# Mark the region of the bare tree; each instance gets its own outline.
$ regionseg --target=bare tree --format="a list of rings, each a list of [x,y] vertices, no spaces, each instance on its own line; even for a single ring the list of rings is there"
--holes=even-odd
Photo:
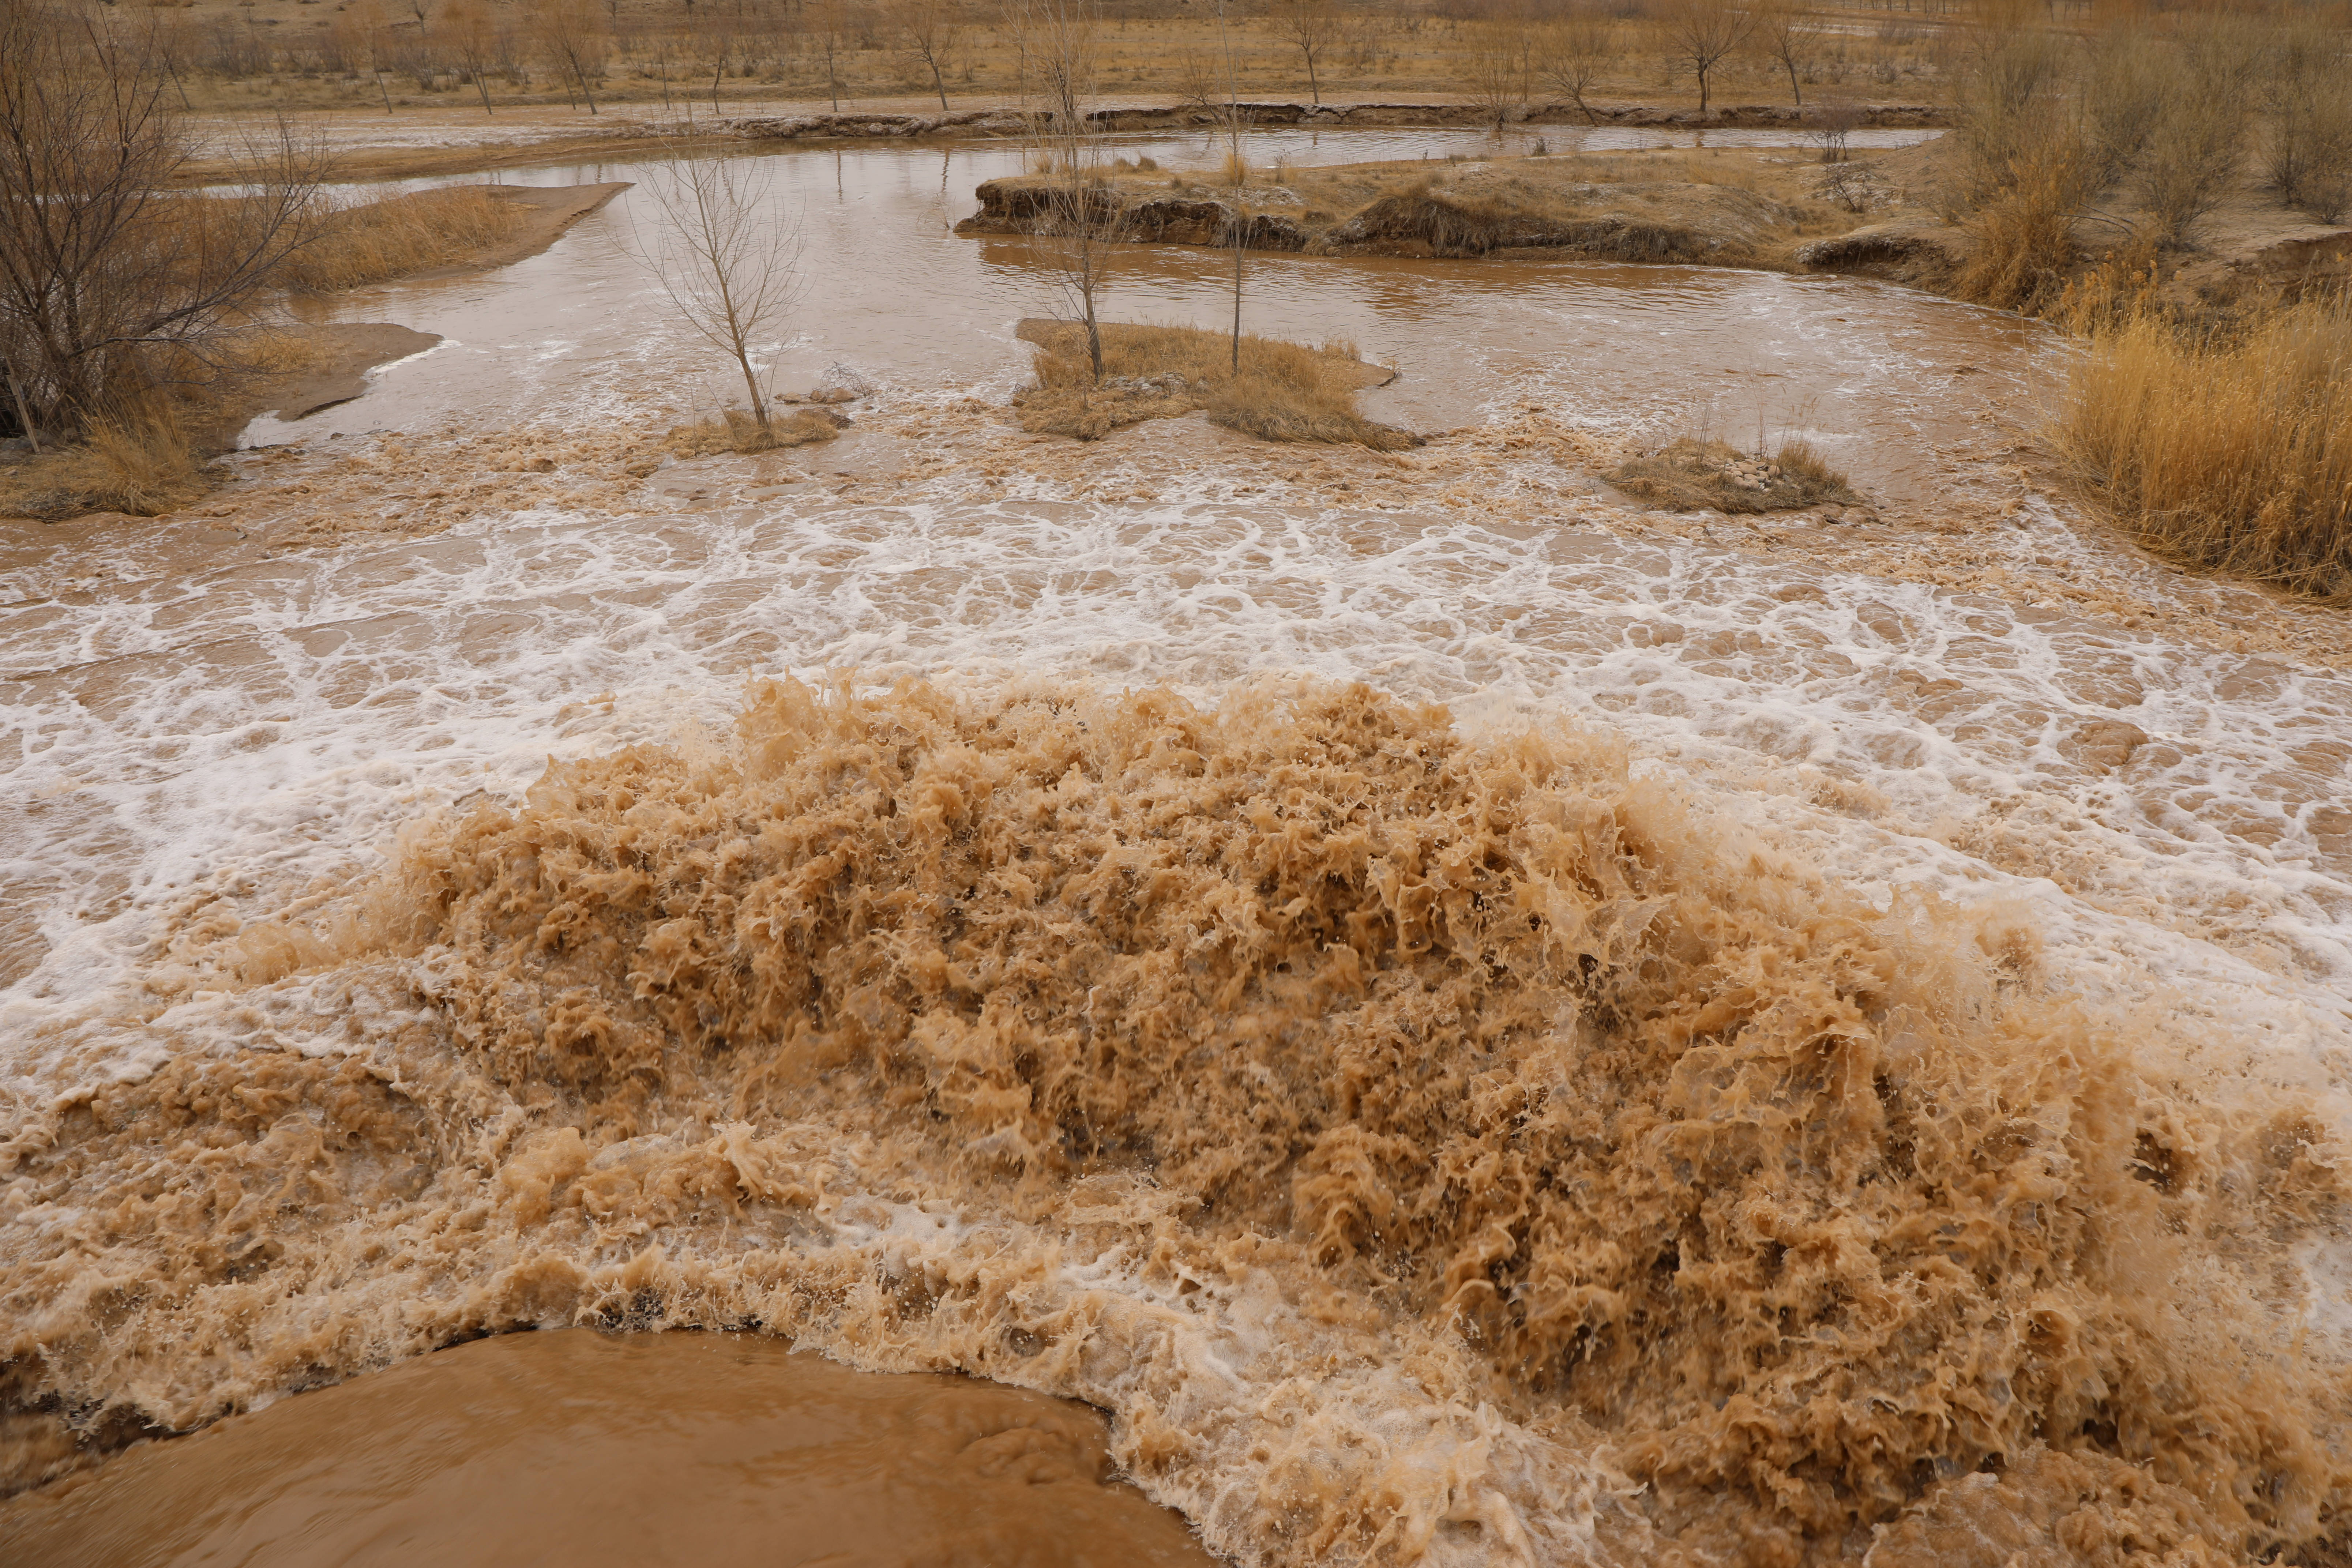
[[[713,115],[718,115],[721,109],[721,92],[725,71],[739,45],[737,26],[731,20],[713,12],[710,20],[702,29],[708,39],[712,59],[711,95]]]
[[[385,39],[389,23],[380,0],[352,0],[335,25],[346,52],[355,59],[365,59],[370,75],[378,86],[387,115],[393,112],[386,79]]]
[[[1812,62],[1818,43],[1826,29],[1823,21],[1806,8],[1803,0],[1763,0],[1751,10],[1754,45],[1759,54],[1781,67],[1790,79],[1794,104],[1802,106],[1801,71]]]
[[[1038,229],[1068,310],[1084,322],[1092,373],[1098,383],[1104,372],[1097,301],[1111,260],[1110,228],[1118,201],[1106,184],[1098,128],[1087,110],[1095,89],[1097,12],[1096,0],[1017,0],[1010,12],[1034,157],[1045,183]]]
[[[824,65],[831,104],[835,113],[841,111],[838,57],[843,47],[847,20],[843,0],[803,0],[811,32],[811,44],[821,53]]]
[[[609,39],[595,0],[537,0],[531,14],[531,26],[548,62],[566,83],[567,90],[575,85],[592,114],[598,112],[593,95],[593,84],[601,79],[608,56]]]
[[[884,12],[891,27],[903,41],[906,52],[930,72],[942,111],[949,108],[943,73],[962,46],[965,19],[959,0],[890,0]]]
[[[1699,88],[1701,114],[1708,110],[1712,73],[1719,64],[1745,43],[1754,25],[1754,16],[1727,0],[1662,0],[1655,14],[1660,39],[1668,58],[1693,68]]]
[[[280,125],[275,140],[247,145],[242,191],[232,197],[171,194],[191,154],[178,121],[163,100],[165,73],[137,38],[95,20],[20,3],[0,5],[0,350],[12,395],[28,429],[75,430],[116,415],[165,380],[217,374],[278,268],[310,237],[321,159]]]
[[[487,81],[499,48],[495,26],[482,0],[447,0],[441,13],[441,37],[456,64],[474,83],[487,115],[495,111],[487,89]]]
[[[1591,124],[1597,124],[1597,118],[1584,97],[1621,58],[1625,39],[1616,19],[1593,0],[1583,0],[1538,30],[1533,40],[1535,71],[1546,83],[1570,99]]]
[[[772,216],[773,199],[772,166],[754,157],[703,157],[675,162],[641,186],[658,217],[652,235],[635,234],[629,247],[634,258],[655,277],[677,310],[692,329],[734,361],[743,379],[753,416],[762,433],[772,429],[766,391],[752,355],[762,334],[775,330],[798,300],[798,229]]]
[[[1459,68],[1466,94],[1499,132],[1528,102],[1534,67],[1533,36],[1523,16],[1512,14],[1516,8],[1505,8],[1479,28]]]
[[[1224,0],[1217,0],[1217,20],[1225,81],[1225,99],[1221,120],[1228,148],[1226,165],[1238,181],[1245,180],[1247,167],[1242,146],[1244,118],[1238,103],[1237,76]],[[1231,343],[1231,369],[1238,374],[1248,226],[1241,198],[1242,191],[1237,187],[1231,226],[1231,245],[1233,252],[1233,312]]]
[[[1278,35],[1300,52],[1309,79],[1311,101],[1319,106],[1318,60],[1341,38],[1346,22],[1334,0],[1275,0],[1271,11]]]

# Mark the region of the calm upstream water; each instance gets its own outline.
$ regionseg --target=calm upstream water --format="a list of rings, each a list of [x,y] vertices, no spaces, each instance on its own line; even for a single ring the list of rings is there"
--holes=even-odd
[[[2119,1503],[2107,1456],[2127,1432],[2208,1540],[2306,1532],[2341,1426],[2347,1268],[2333,1183],[2352,1058],[2352,681],[2154,626],[1810,562],[1496,521],[1233,500],[1210,475],[1173,498],[860,505],[800,494],[681,514],[534,510],[418,538],[240,552],[188,519],[110,536],[68,592],[56,533],[0,540],[6,942],[0,1288],[9,1304],[14,1484],[61,1466],[75,1436],[229,1420],[5,1505],[0,1532],[57,1563],[465,1561],[964,1562],[1492,1563],[1951,1560],[1920,1522],[1871,1536],[1922,1495],[1936,1528],[2028,1530]],[[1263,258],[1250,269],[1248,326],[1355,343],[1404,372],[1376,411],[1431,429],[1535,405],[1601,431],[1805,434],[1881,494],[1931,501],[1956,453],[2031,420],[2065,352],[2019,321],[1865,281],[1670,268]],[[638,211],[627,194],[539,257],[487,277],[370,290],[332,309],[445,334],[354,402],[254,440],[453,429],[640,427],[715,405],[726,388],[617,243]],[[763,155],[802,233],[805,300],[771,361],[785,387],[845,362],[902,401],[1009,390],[1026,362],[1013,326],[1052,302],[1028,247],[948,232],[1013,150],[881,148]],[[1138,249],[1113,274],[1108,315],[1211,322],[1225,306],[1219,258]],[[2018,523],[2053,559],[2095,550],[2044,497]],[[1335,159],[1393,154],[1381,132],[1265,149]],[[618,163],[533,173],[551,184],[633,177]]]

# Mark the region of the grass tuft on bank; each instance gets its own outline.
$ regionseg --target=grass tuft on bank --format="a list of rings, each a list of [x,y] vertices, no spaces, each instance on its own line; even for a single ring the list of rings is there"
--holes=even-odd
[[[1784,442],[1770,458],[1741,452],[1721,441],[1681,437],[1649,456],[1631,460],[1602,477],[1622,490],[1661,509],[1750,514],[1824,505],[1855,505],[1862,501],[1845,475],[1831,468],[1812,447],[1800,439]]]
[[[1381,451],[1421,445],[1420,437],[1366,418],[1354,408],[1355,393],[1387,374],[1362,363],[1350,344],[1306,345],[1244,334],[1235,371],[1231,336],[1215,331],[1171,326],[1103,324],[1104,378],[1096,383],[1082,328],[1070,323],[1051,333],[1034,356],[1036,384],[1015,394],[1013,401],[1023,429],[1088,440],[1131,424],[1204,410],[1214,424],[1268,441],[1359,445]]]
[[[2087,496],[2156,552],[2183,563],[2268,582],[2301,594],[2352,600],[2352,297],[2275,303],[2224,325],[2190,326],[2147,307],[2117,311],[2095,328],[2054,437]]]
[[[143,517],[161,515],[196,500],[213,487],[201,457],[184,427],[168,410],[141,413],[93,425],[81,443],[0,463],[0,516],[55,521],[102,510]]]

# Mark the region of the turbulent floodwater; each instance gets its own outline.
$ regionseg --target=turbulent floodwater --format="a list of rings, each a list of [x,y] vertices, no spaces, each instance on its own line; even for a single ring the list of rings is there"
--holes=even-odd
[[[1486,519],[1218,500],[1209,474],[1189,500],[853,504],[805,495],[683,516],[537,512],[325,551],[239,553],[185,522],[113,543],[70,594],[43,536],[10,547],[8,795],[5,1473],[21,1485],[100,1449],[488,1331],[536,1325],[756,1330],[869,1370],[961,1370],[1103,1408],[1118,1466],[1244,1563],[2197,1561],[2332,1534],[2341,1497],[2344,1069],[2352,1036],[2352,682],[2172,635],[1844,569]],[[2054,353],[2014,324],[1865,283],[1612,268],[1297,263],[1262,269],[1266,310],[1429,336],[1428,407],[1530,396],[1618,428],[1704,411],[1707,379],[1780,380],[1879,489],[1930,489],[1938,450],[2030,404]],[[691,395],[692,373],[592,230],[496,279],[384,293],[359,307],[454,337],[335,416],[354,431],[446,397],[467,416],[568,421]],[[1039,300],[1019,254],[953,241],[922,217],[936,153],[897,152],[823,223],[840,293],[795,353],[925,384]],[[1181,260],[1137,267],[1139,297],[1210,305]],[[2039,499],[2019,524],[2048,552],[2090,548]],[[879,355],[889,291],[938,331]],[[834,155],[783,159],[805,199]]]

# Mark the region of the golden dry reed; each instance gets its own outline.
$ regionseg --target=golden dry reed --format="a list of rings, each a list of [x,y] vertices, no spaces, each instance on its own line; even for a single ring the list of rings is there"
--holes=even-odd
[[[2352,302],[2341,297],[2262,307],[2244,321],[2201,332],[2183,328],[2151,309],[2126,309],[2095,330],[2088,356],[2078,365],[2058,441],[2100,502],[2153,547],[2175,558],[2321,595],[2352,597]]]
[[[322,219],[318,236],[289,259],[280,277],[286,288],[321,292],[360,287],[440,267],[462,263],[517,237],[531,222],[531,209],[506,198],[493,186],[462,184],[341,208]]]
[[[26,516],[57,521],[94,511],[114,511],[133,516],[158,516],[196,500],[212,487],[195,447],[170,399],[156,397],[90,425],[84,441],[0,465],[0,517]]]
[[[959,1366],[1113,1408],[1125,1467],[1201,1520],[1213,1547],[1252,1563],[1811,1562],[1901,1515],[1899,1563],[1938,1563],[1937,1532],[1999,1514],[2004,1540],[2120,1542],[2179,1565],[2313,1539],[2347,1500],[2328,1453],[2335,1385],[2292,1331],[2301,1299],[2275,1261],[2341,1233],[2338,1158],[2302,1107],[2248,1085],[2224,1103],[2180,1089],[2132,1019],[2105,1016],[2041,979],[2031,928],[1911,901],[1886,911],[1712,816],[1703,796],[1632,771],[1614,737],[1566,728],[1467,742],[1444,713],[1354,687],[1244,686],[1211,705],[1040,681],[969,699],[914,684],[873,696],[759,683],[730,738],[552,764],[524,799],[424,826],[358,926],[236,926],[205,910],[165,945],[204,1004],[139,1037],[152,1046],[216,1004],[234,1042],[166,1050],[152,1075],[36,1084],[0,1153],[22,1224],[0,1268],[0,1449],[19,1483],[103,1445],[482,1331],[557,1321],[757,1328],[889,1365]],[[1591,1531],[1537,1551],[1519,1525],[1563,1496],[1463,1458],[1425,1465],[1398,1459],[1407,1390],[1485,1422],[1475,1452],[1583,1466]],[[1318,1426],[1311,1404],[1387,1356],[1406,1358],[1374,1426]],[[316,1006],[352,1037],[346,1058],[270,1044],[293,1007]],[[1164,1304],[1129,1309],[1077,1283],[1125,1273]],[[1183,1359],[1215,1304],[1237,1313],[1209,1361]],[[911,1232],[860,1192],[917,1205]]]

